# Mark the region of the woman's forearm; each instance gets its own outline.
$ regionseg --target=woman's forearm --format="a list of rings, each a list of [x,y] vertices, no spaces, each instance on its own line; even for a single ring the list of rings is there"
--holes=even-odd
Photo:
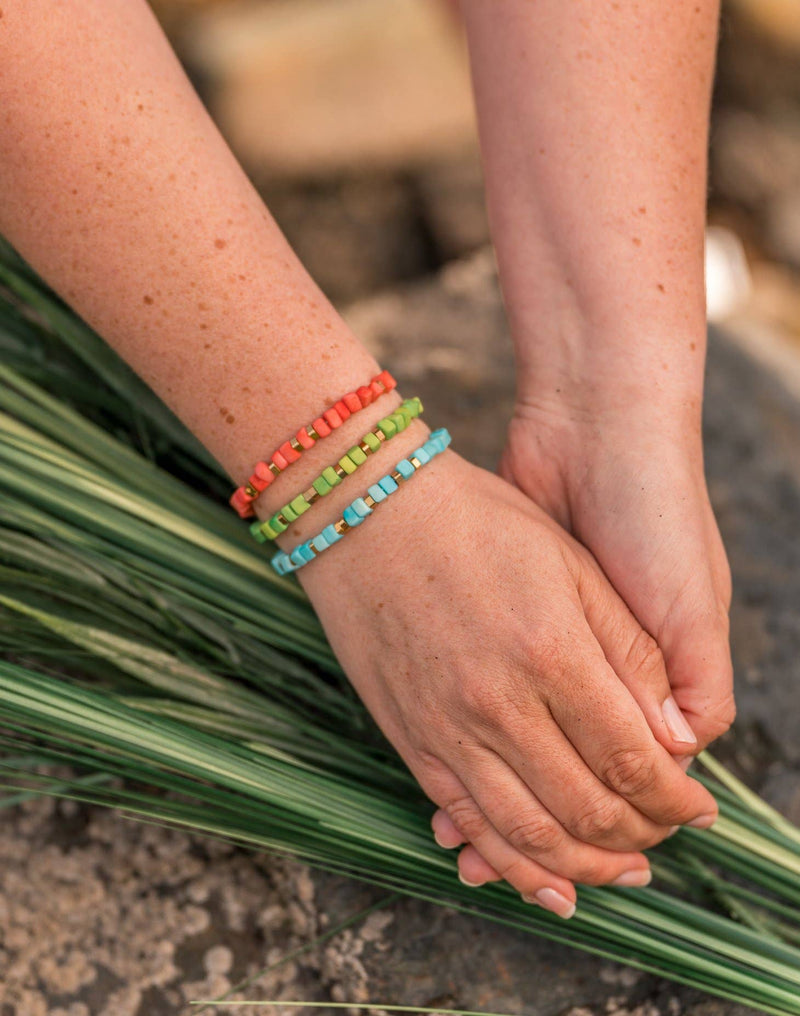
[[[705,323],[703,268],[707,130],[718,12],[717,0],[678,0],[668,3],[525,0],[462,0],[471,56],[493,234],[518,358],[520,398],[541,402],[566,398],[582,403],[661,393],[698,407],[702,381]]]
[[[378,366],[345,325],[299,263],[197,97],[145,0],[27,0],[3,5],[0,42],[0,230],[77,312],[101,333],[195,433],[238,484],[246,478],[254,462],[346,392],[372,378]],[[347,430],[359,430],[373,414],[370,409]]]

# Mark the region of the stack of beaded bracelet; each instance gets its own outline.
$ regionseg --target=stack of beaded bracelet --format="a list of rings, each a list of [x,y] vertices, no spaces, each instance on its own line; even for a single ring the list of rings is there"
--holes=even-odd
[[[452,440],[447,429],[439,429],[431,434],[430,438],[409,457],[400,461],[391,474],[387,474],[376,483],[370,486],[364,496],[356,499],[344,509],[342,517],[338,522],[327,526],[314,538],[299,545],[288,553],[282,551],[273,556],[270,564],[281,575],[298,570],[343,537],[349,530],[359,525],[373,510],[375,506],[397,490],[399,485],[410,478],[432,458],[445,450]]]
[[[324,469],[307,490],[290,501],[266,521],[259,520],[251,524],[250,531],[254,538],[261,543],[274,539],[283,532],[316,501],[327,494],[345,478],[365,462],[368,456],[379,450],[382,444],[404,430],[412,420],[424,412],[420,398],[415,397],[404,401],[396,411],[381,419],[371,431],[364,435],[360,443],[352,448],[335,464]]]
[[[396,381],[385,369],[367,385],[345,395],[310,424],[300,429],[295,436],[281,445],[267,461],[258,462],[247,483],[234,490],[229,502],[243,519],[254,514],[253,503],[264,489],[270,485],[278,474],[300,458],[304,450],[313,446],[316,441],[327,436],[354,413],[366,407],[381,395],[396,388]]]

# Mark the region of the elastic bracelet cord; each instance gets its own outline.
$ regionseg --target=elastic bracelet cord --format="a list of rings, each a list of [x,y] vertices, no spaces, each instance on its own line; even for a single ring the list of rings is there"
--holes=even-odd
[[[290,524],[307,511],[315,501],[327,494],[347,476],[353,473],[366,461],[367,457],[378,451],[383,443],[404,430],[412,420],[424,412],[420,398],[415,397],[404,401],[397,410],[380,420],[373,429],[364,435],[360,443],[352,448],[333,465],[328,467],[316,478],[308,489],[291,500],[266,521],[259,520],[251,524],[250,531],[254,538],[261,543],[274,539],[286,530]]]
[[[375,506],[397,491],[399,486],[412,477],[424,465],[447,448],[451,441],[451,436],[445,428],[433,432],[428,440],[410,456],[398,462],[394,470],[369,487],[365,495],[356,499],[344,509],[341,520],[327,526],[313,538],[297,546],[289,553],[281,551],[273,556],[270,563],[277,572],[282,575],[298,570],[341,539],[351,529],[359,525],[374,510]]]
[[[345,395],[310,424],[298,430],[295,436],[282,444],[272,455],[270,459],[258,462],[248,481],[236,489],[228,501],[243,519],[254,515],[253,503],[283,470],[300,458],[304,450],[311,448],[318,440],[328,436],[353,414],[366,407],[383,394],[394,389],[397,383],[388,371],[384,370],[371,380],[369,384]]]

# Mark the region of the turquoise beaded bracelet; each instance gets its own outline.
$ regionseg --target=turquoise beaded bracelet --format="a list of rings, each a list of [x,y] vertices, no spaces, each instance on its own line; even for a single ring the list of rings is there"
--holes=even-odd
[[[427,441],[409,456],[398,463],[392,473],[386,475],[370,487],[364,496],[356,499],[344,509],[342,517],[338,522],[327,526],[312,539],[300,544],[289,553],[281,551],[271,558],[271,565],[281,575],[295,571],[302,567],[342,538],[349,530],[359,525],[373,510],[375,506],[397,490],[400,484],[414,476],[417,470],[447,448],[451,441],[451,436],[445,428],[433,432]]]

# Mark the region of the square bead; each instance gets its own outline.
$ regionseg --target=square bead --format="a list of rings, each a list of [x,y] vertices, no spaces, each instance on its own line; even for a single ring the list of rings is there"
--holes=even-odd
[[[364,441],[370,448],[373,453],[379,450],[382,442],[373,432],[364,435]]]
[[[275,513],[268,521],[269,528],[278,535],[283,532],[288,528],[278,517],[280,513]]]
[[[377,426],[387,439],[391,437],[398,431],[396,425],[390,417],[386,417],[378,422]]]
[[[378,481],[379,486],[382,488],[387,495],[391,494],[398,489],[398,484],[391,476],[387,475]]]
[[[396,381],[386,369],[377,376],[375,380],[380,381],[388,392],[392,390],[398,385]]]
[[[303,545],[299,545],[290,552],[289,557],[291,562],[296,565],[301,565],[307,562],[302,552],[303,550]]]
[[[315,432],[322,438],[329,436],[331,432],[331,428],[324,418],[320,417],[313,421],[312,426]]]
[[[366,503],[363,498],[359,497],[353,501],[351,507],[359,517],[363,519],[373,511]]]
[[[310,449],[315,444],[315,440],[308,432],[307,428],[303,428],[297,432],[296,439],[299,444],[305,449]]]
[[[368,493],[376,503],[379,503],[386,499],[387,495],[386,490],[385,492],[378,483],[371,485],[368,489]]]
[[[313,482],[313,487],[320,496],[324,496],[331,491],[331,486],[324,476],[319,476]]]
[[[349,450],[347,454],[350,460],[357,466],[362,465],[366,460],[366,455],[359,447],[354,447]]]
[[[356,393],[360,400],[362,405],[364,408],[371,404],[375,397],[375,394],[370,387],[362,386],[358,388]]]
[[[282,444],[279,449],[280,453],[288,463],[296,462],[300,457],[301,452],[299,452],[295,449],[290,441],[287,441]]]
[[[411,462],[407,459],[404,459],[397,463],[396,469],[406,480],[415,474],[415,469]]]
[[[351,416],[351,412],[343,400],[340,400],[335,403],[334,408],[344,422],[346,420]]]
[[[414,451],[413,456],[419,460],[423,465],[430,461],[430,456],[423,446]]]
[[[326,411],[323,415],[325,420],[329,425],[331,429],[335,429],[342,425],[342,418],[336,410],[337,409],[333,408]]]
[[[359,525],[363,520],[363,516],[359,515],[352,505],[348,505],[343,509],[342,517],[345,523],[352,528]]]
[[[322,473],[322,478],[332,487],[334,487],[341,483],[342,478],[337,473],[334,467],[329,466],[324,469]]]
[[[362,409],[361,401],[360,400],[355,392],[351,392],[343,396],[342,400],[350,412],[353,413],[357,412]]]
[[[328,548],[329,544],[325,537],[324,532],[319,534],[314,537],[313,542],[315,548],[317,552],[321,552]]]
[[[341,539],[341,536],[332,523],[323,529],[321,535],[326,541],[329,546]]]
[[[278,470],[284,470],[289,464],[287,459],[283,455],[279,449],[272,455],[272,464],[277,467]]]
[[[296,517],[298,517],[308,510],[310,506],[304,495],[301,494],[294,498],[287,506],[290,510],[294,512]]]
[[[298,516],[296,512],[292,509],[291,505],[286,504],[281,510],[280,515],[289,523],[295,522]]]
[[[338,465],[343,469],[346,474],[352,474],[357,468],[355,463],[350,459],[349,455],[344,455],[339,461]]]
[[[268,537],[266,532],[264,530],[265,524],[260,520],[258,520],[251,524],[249,528],[251,534],[255,540],[259,543],[267,542]]]

